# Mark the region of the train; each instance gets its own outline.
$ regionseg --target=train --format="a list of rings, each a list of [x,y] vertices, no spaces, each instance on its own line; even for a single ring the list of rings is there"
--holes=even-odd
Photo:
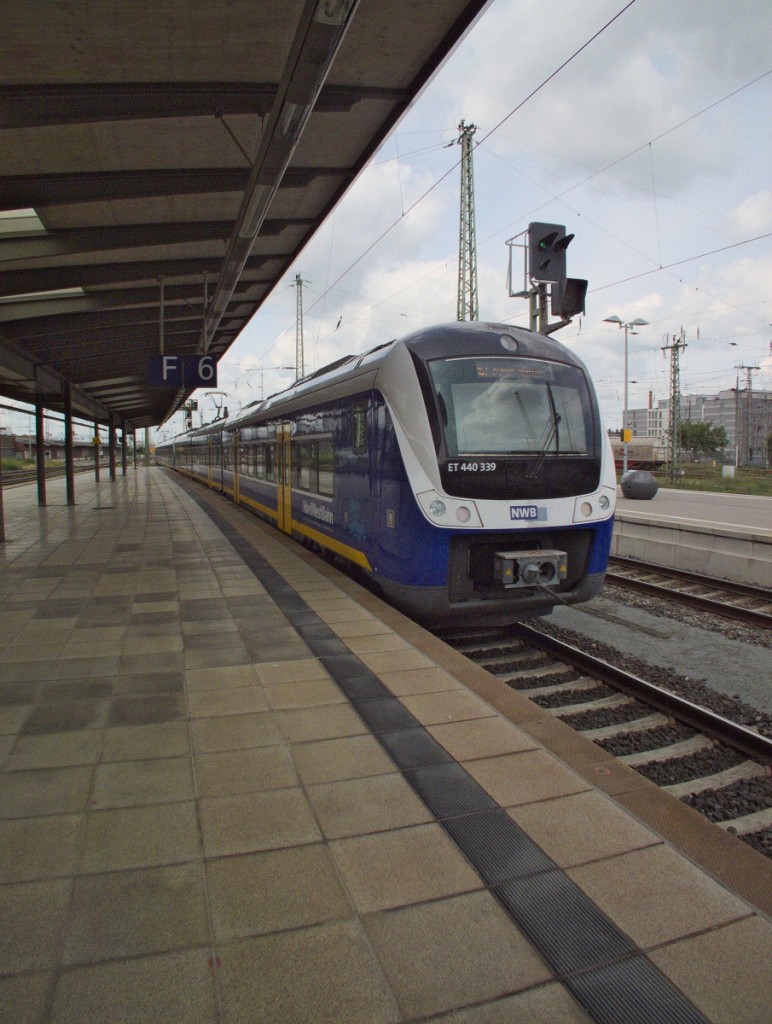
[[[661,438],[634,436],[627,446],[627,463],[629,469],[652,471],[663,467],[668,462],[668,450],[667,445]],[[624,445],[617,434],[610,435],[615,464],[618,471],[622,470],[624,463]]]
[[[552,337],[507,324],[462,321],[424,328],[354,356],[344,357],[228,417],[189,431],[156,447],[156,461],[221,493],[315,551],[350,568],[385,599],[420,623],[432,627],[487,624],[501,626],[548,613],[559,603],[571,605],[592,599],[602,588],[611,543],[616,497],[614,458],[588,371],[572,352]]]

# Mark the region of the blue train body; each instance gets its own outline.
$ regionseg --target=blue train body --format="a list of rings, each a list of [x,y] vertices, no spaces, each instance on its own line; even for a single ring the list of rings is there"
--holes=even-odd
[[[357,356],[341,360],[232,418],[194,430],[158,447],[156,459],[222,492],[306,544],[358,566],[391,602],[426,624],[514,621],[548,612],[556,602],[571,604],[592,598],[602,586],[610,547],[616,491],[613,456],[601,424],[594,392],[581,361],[553,339],[503,324],[455,323],[431,328]]]

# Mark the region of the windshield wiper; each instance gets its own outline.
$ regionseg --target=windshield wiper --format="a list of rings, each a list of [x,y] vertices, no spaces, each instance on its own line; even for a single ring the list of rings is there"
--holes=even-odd
[[[554,400],[551,387],[547,382],[546,388],[549,399],[552,418],[545,440],[539,450],[535,464],[531,470],[527,475],[529,479],[533,479],[540,471],[548,450],[554,438],[555,444],[554,455],[559,454],[559,427],[562,417],[557,411]]]

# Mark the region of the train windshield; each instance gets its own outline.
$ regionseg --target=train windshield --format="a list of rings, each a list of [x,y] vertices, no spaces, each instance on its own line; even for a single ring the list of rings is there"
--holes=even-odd
[[[444,430],[448,457],[489,454],[507,454],[546,457],[559,454],[580,456],[591,454],[593,442],[592,405],[585,376],[579,368],[555,362],[518,358],[459,357],[433,360],[429,364],[439,415]]]

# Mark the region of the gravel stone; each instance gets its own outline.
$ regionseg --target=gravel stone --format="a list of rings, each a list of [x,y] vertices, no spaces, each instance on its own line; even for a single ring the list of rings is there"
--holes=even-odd
[[[765,648],[772,647],[772,636],[709,614],[681,607],[677,602],[642,595],[608,584],[603,595],[611,601],[600,605],[597,614],[606,628],[581,631],[585,622],[591,623],[593,616],[574,613],[560,621],[560,617],[543,617],[531,623],[537,629],[737,723],[753,729],[766,736],[772,736],[772,714],[755,706],[736,692],[739,688],[752,699],[768,694],[762,670],[754,668],[760,656],[746,657],[738,647],[737,673],[752,673],[746,676],[712,672],[710,682],[684,675],[658,660],[681,665],[690,661],[659,640],[678,633],[652,624],[645,615],[625,617],[625,605],[739,642]],[[726,821],[772,806],[772,778],[744,780],[723,789],[687,796],[684,801],[714,821]],[[660,786],[686,782],[720,772],[741,762],[745,756],[721,745],[688,756],[642,766],[635,769]],[[596,742],[615,757],[663,747],[695,736],[695,729],[676,723],[641,732],[628,732]],[[580,731],[628,723],[652,713],[653,709],[638,701],[618,706],[559,716],[564,723]],[[578,689],[531,697],[539,706],[552,709],[586,702],[614,694],[613,688],[600,683],[596,689]],[[477,662],[527,651],[526,645],[488,636],[471,640],[480,647],[465,654]],[[573,673],[561,670],[507,681],[512,688],[527,693],[533,689],[569,683],[585,676],[578,669]],[[540,652],[526,659],[487,667],[490,672],[500,675],[549,666],[552,656]],[[738,837],[766,856],[772,856],[772,827]],[[697,640],[686,630],[689,655],[694,648],[696,665],[709,666],[711,644]],[[498,645],[484,648],[485,642]],[[649,635],[651,642],[640,643]],[[592,610],[592,604],[580,608]]]
[[[558,685],[580,679],[580,673],[560,672],[555,673],[511,680],[508,683],[513,689],[525,691],[545,686]]]
[[[637,767],[638,772],[662,787],[689,781],[718,773],[741,763],[745,759],[742,754],[724,746],[718,746],[711,749],[702,750],[693,754],[660,762],[650,762]]]
[[[538,628],[546,634],[576,646],[668,691],[692,701],[730,720],[754,729],[762,735],[772,737],[772,717],[754,707],[727,694],[717,692],[700,681],[680,675],[663,666],[653,665],[571,630],[557,626],[548,619],[541,619]]]
[[[719,790],[709,790],[682,798],[683,802],[694,808],[714,822],[723,821],[733,818],[755,813],[772,805],[772,777],[763,777],[744,780]]]
[[[678,621],[687,625],[717,633],[734,640],[767,648],[772,648],[772,634],[765,630],[743,625],[730,619],[702,612],[679,604],[676,600],[670,601],[665,598],[647,595],[632,591],[621,585],[608,580],[604,584],[603,591],[604,595],[631,607],[636,607],[656,616]]]
[[[561,721],[579,731],[601,728],[612,725],[621,724],[637,720],[651,713],[651,709],[634,700],[631,704],[620,705],[616,707],[604,708],[561,716]]]
[[[696,735],[696,731],[685,725],[675,724],[671,726],[661,726],[653,729],[635,732],[621,733],[615,736],[595,741],[597,745],[613,755],[619,757],[648,750],[653,750],[686,740]]]
[[[538,706],[546,708],[556,708],[578,704],[583,704],[588,702],[607,698],[615,695],[616,691],[606,686],[600,684],[592,689],[561,691],[538,695],[531,698]]]
[[[768,857],[772,857],[772,827],[767,828],[753,833],[748,833],[742,836],[742,840],[755,849]]]

